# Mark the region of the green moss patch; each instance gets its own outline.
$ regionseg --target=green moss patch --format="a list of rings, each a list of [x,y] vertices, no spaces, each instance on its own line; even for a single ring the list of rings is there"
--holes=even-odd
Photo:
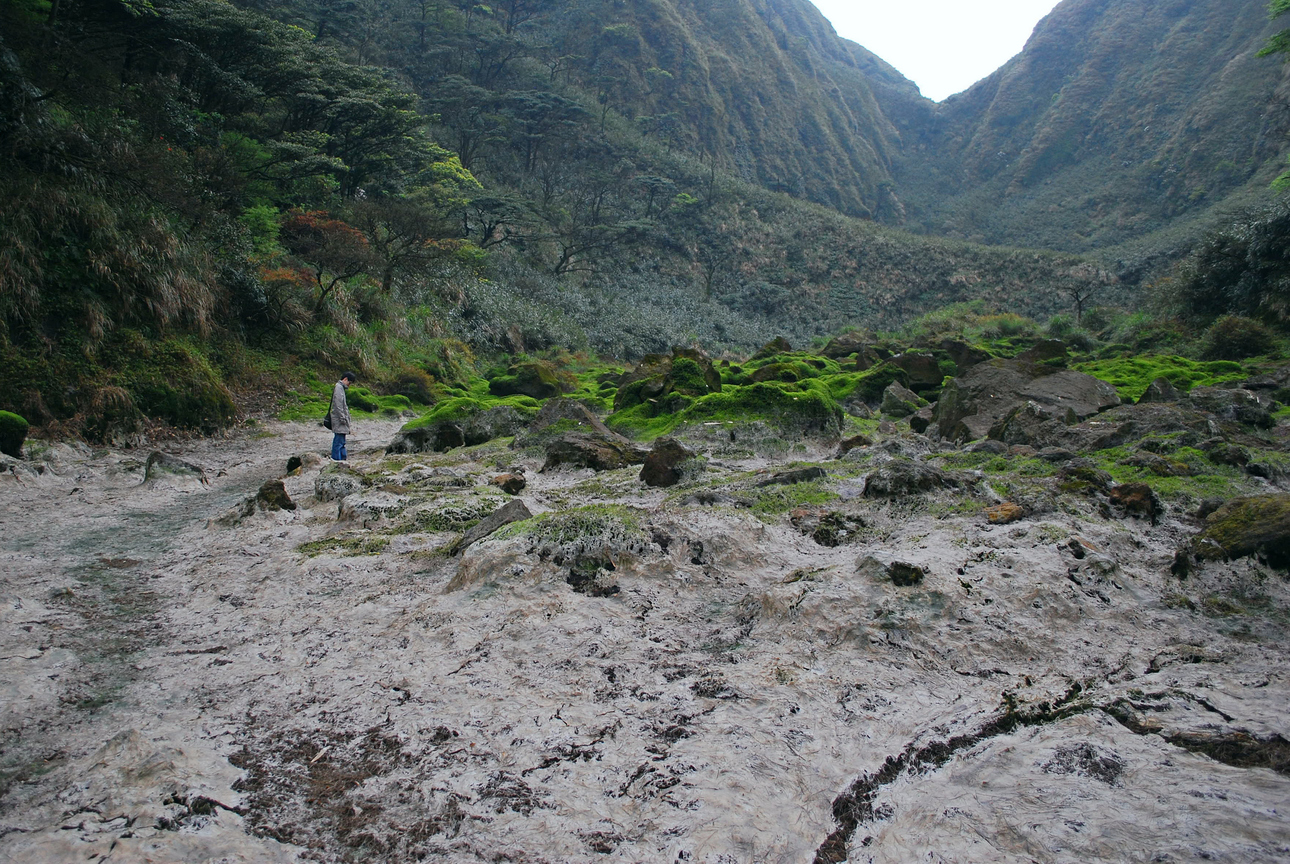
[[[315,557],[325,554],[331,554],[349,557],[351,556],[378,555],[385,551],[390,541],[386,536],[363,533],[352,535],[339,535],[305,543],[297,547],[297,551],[310,557]]]
[[[538,400],[525,396],[509,396],[501,397],[491,396],[471,395],[450,398],[439,403],[421,417],[406,424],[403,429],[412,430],[443,421],[452,421],[461,420],[495,407],[509,406],[526,415],[535,415],[540,406]]]
[[[676,413],[662,414],[655,405],[639,404],[610,416],[606,422],[611,428],[644,440],[649,440],[672,431],[683,424],[703,423],[764,421],[788,434],[814,433],[839,434],[843,419],[841,408],[833,398],[817,389],[804,389],[798,386],[773,383],[760,383],[751,385],[725,387],[723,391],[698,398]]]
[[[1240,363],[1222,360],[1200,361],[1174,355],[1150,355],[1098,360],[1075,364],[1074,369],[1112,384],[1123,398],[1137,401],[1155,378],[1165,378],[1181,390],[1187,391],[1197,386],[1211,386],[1244,378],[1248,373]]]
[[[17,414],[6,411],[0,411],[0,452],[16,458],[21,458],[23,444],[29,431],[29,424],[24,418]]]

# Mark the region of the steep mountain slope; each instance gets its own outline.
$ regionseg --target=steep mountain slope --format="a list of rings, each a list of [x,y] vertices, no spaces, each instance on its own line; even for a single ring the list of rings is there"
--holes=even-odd
[[[1123,241],[1211,207],[1248,184],[1263,188],[1278,168],[1290,123],[1282,91],[1286,78],[1275,59],[1255,57],[1272,30],[1263,0],[1066,0],[1039,24],[1024,50],[987,79],[936,107],[930,114],[901,124],[905,158],[897,170],[900,194],[909,201],[912,220],[926,230],[991,242],[1085,251]]]

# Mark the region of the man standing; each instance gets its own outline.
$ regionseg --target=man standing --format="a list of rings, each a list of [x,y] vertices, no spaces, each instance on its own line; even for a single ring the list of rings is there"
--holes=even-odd
[[[346,398],[346,390],[356,379],[355,373],[345,372],[339,381],[335,384],[328,416],[331,421],[331,428],[334,434],[331,456],[333,461],[347,461],[346,438],[350,431],[351,420]]]

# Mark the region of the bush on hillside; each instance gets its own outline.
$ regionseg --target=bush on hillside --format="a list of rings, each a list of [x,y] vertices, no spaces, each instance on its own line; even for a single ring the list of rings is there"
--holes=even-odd
[[[1163,287],[1164,300],[1176,306],[1182,315],[1209,320],[1228,313],[1284,325],[1290,322],[1290,200],[1283,200],[1271,207],[1242,215],[1227,228],[1209,235],[1180,267],[1176,278]]]
[[[1265,326],[1258,321],[1234,315],[1226,315],[1216,320],[1206,333],[1204,355],[1207,359],[1230,360],[1238,360],[1267,353],[1275,347],[1276,339],[1273,333]]]

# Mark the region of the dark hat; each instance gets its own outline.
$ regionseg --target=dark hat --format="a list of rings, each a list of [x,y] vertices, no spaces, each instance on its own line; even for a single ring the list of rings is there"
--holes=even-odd
[[[357,375],[353,372],[348,371],[343,373],[341,377],[344,379],[348,379],[352,383],[357,381]]]

